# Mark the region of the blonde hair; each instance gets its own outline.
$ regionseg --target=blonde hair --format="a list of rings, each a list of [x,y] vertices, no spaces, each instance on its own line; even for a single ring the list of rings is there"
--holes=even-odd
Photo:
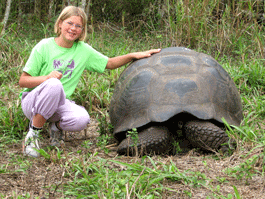
[[[68,6],[64,8],[58,18],[54,26],[54,31],[59,37],[61,34],[61,30],[59,26],[59,23],[62,22],[68,18],[74,16],[80,16],[82,19],[82,23],[83,29],[81,34],[79,38],[76,40],[74,41],[82,41],[86,38],[87,32],[87,17],[83,9],[78,7],[72,6]]]

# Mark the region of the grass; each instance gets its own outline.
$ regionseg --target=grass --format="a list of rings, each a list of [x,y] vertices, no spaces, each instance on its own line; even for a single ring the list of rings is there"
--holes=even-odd
[[[175,190],[168,188],[163,185],[163,181],[167,180],[189,184],[195,187],[198,186],[204,186],[207,180],[205,176],[199,172],[195,173],[190,172],[185,173],[180,172],[173,162],[168,165],[158,162],[162,169],[158,169],[155,162],[149,157],[144,156],[139,162],[130,164],[114,160],[110,160],[112,163],[123,166],[127,169],[118,173],[110,169],[109,161],[102,159],[92,163],[88,162],[88,167],[82,168],[79,163],[74,165],[76,175],[81,174],[82,178],[77,178],[71,183],[69,185],[71,191],[64,193],[67,194],[80,197],[97,198],[99,194],[101,197],[112,198],[110,197],[117,198],[136,197],[143,196],[143,198],[153,198],[161,196],[160,192],[164,189],[170,191],[175,192]],[[145,166],[149,160],[152,166]],[[95,180],[103,181],[100,183],[94,184]],[[76,192],[70,192],[74,190]],[[191,176],[188,175],[191,173]]]
[[[249,1],[248,8],[251,12],[243,11],[244,2],[239,2],[237,7],[221,7],[220,1],[204,1],[195,2],[191,1],[167,1],[160,7],[154,2],[146,12],[146,19],[133,29],[129,31],[124,27],[119,28],[110,23],[101,24],[99,29],[94,23],[94,31],[88,35],[87,42],[99,51],[110,57],[152,48],[165,48],[171,46],[185,46],[212,55],[225,69],[233,79],[240,93],[243,106],[244,118],[240,127],[228,127],[227,133],[237,139],[238,149],[229,158],[214,154],[202,155],[193,150],[184,156],[179,155],[167,157],[160,156],[146,157],[119,157],[111,146],[113,142],[111,131],[112,127],[109,121],[108,108],[117,79],[125,67],[100,74],[85,72],[72,99],[77,103],[86,107],[93,119],[98,122],[97,128],[90,131],[99,131],[99,136],[67,142],[68,146],[64,150],[43,148],[41,152],[42,156],[38,159],[23,156],[21,152],[21,141],[28,127],[28,122],[23,114],[18,96],[21,90],[18,85],[20,74],[33,46],[44,36],[52,36],[51,27],[47,25],[35,24],[32,31],[26,32],[28,24],[19,25],[15,22],[9,25],[5,35],[1,37],[0,71],[0,168],[1,198],[38,198],[45,197],[68,198],[165,198],[170,196],[180,198],[197,198],[201,194],[206,198],[249,198],[256,194],[257,198],[264,195],[264,182],[265,106],[264,34],[264,26],[257,24],[253,17],[254,1]]]

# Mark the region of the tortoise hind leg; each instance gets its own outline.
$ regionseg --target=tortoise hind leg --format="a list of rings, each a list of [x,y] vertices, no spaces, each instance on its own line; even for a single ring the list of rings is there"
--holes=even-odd
[[[232,151],[234,147],[230,146],[230,143],[233,143],[234,146],[234,141],[229,139],[229,137],[224,130],[219,127],[208,121],[203,121],[197,120],[199,121],[190,121],[185,124],[184,128],[186,135],[188,139],[192,144],[193,146],[201,148],[208,151],[219,150],[223,152],[224,153],[228,153],[230,149]]]
[[[168,129],[166,127],[162,126],[153,126],[148,128],[147,128],[138,133],[137,148],[139,153],[148,154],[159,154],[166,153],[170,147],[169,148],[170,138],[170,133]],[[127,153],[129,149],[129,154],[131,155],[135,154],[135,147],[132,138],[129,137],[125,139],[119,144],[117,152],[120,154],[127,154]]]

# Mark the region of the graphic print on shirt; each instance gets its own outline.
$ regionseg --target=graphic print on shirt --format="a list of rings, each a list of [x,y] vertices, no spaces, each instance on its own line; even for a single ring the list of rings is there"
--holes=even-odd
[[[63,77],[71,78],[71,76],[75,67],[75,63],[73,59],[68,60],[56,59],[53,62],[53,66],[55,70],[63,74]]]

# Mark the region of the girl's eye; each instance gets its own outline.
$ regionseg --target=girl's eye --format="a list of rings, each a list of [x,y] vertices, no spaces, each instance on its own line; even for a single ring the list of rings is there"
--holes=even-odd
[[[78,25],[71,22],[65,22],[69,25],[68,26],[72,27],[75,26],[78,30],[82,30],[84,28],[80,25]]]

